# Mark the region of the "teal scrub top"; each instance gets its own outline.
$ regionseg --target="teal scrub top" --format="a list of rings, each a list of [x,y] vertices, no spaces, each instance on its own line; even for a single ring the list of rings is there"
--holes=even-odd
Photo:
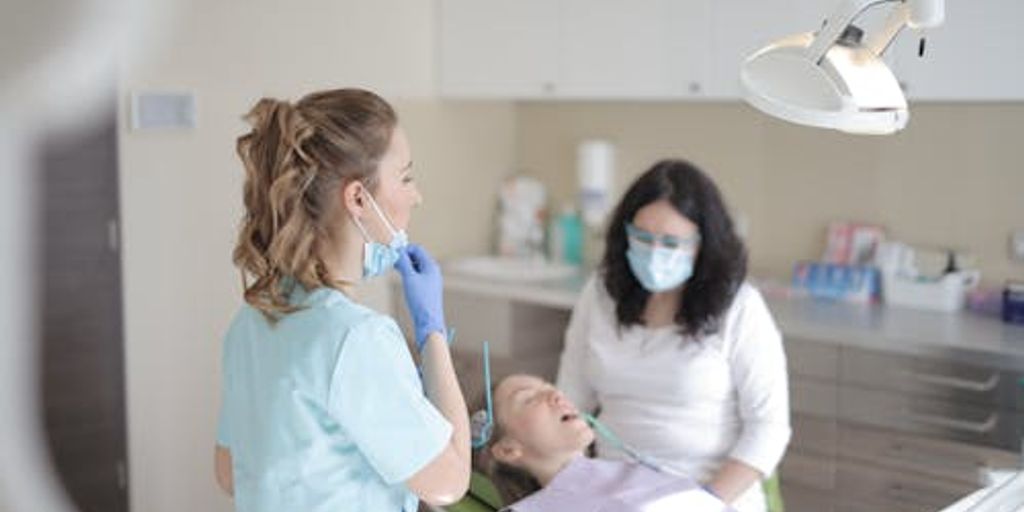
[[[245,304],[236,315],[224,339],[222,401],[217,443],[232,452],[235,509],[240,512],[266,512],[417,511],[418,500],[403,483],[439,455],[449,442],[453,427],[425,397],[422,385],[404,338],[393,319],[355,303],[337,290],[322,288],[308,293],[297,285],[290,301],[306,308],[287,315],[272,326],[259,311]]]

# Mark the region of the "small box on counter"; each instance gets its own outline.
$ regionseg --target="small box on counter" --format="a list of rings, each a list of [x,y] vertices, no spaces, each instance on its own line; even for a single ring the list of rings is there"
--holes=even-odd
[[[980,283],[980,272],[976,270],[962,270],[947,273],[937,278],[911,278],[892,273],[883,273],[883,293],[886,304],[925,310],[945,312],[954,312],[963,309],[966,301],[967,293],[975,288]]]
[[[1009,282],[1004,290],[1003,303],[1003,320],[1008,323],[1024,325],[1024,282]]]
[[[851,265],[821,262],[798,262],[794,268],[792,284],[795,290],[816,298],[821,298],[859,303],[865,303],[877,300],[880,288],[880,274],[876,267],[861,265]]]

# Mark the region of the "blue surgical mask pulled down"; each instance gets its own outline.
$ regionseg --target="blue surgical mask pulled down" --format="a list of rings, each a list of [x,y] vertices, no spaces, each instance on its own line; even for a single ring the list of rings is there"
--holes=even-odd
[[[663,292],[678,287],[691,277],[694,264],[694,251],[687,248],[672,248],[655,245],[651,245],[629,237],[628,239],[627,260],[634,275],[643,287],[651,293]]]
[[[393,267],[400,257],[401,252],[408,244],[408,237],[404,230],[397,230],[379,207],[372,195],[368,193],[367,197],[372,208],[377,215],[381,219],[391,235],[390,241],[386,245],[373,240],[357,217],[351,217],[364,238],[363,279],[381,275]]]

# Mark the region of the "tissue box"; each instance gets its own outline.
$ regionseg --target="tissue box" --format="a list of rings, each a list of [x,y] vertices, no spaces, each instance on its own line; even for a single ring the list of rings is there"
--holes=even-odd
[[[968,270],[948,273],[937,279],[919,279],[903,277],[893,273],[884,273],[884,288],[883,293],[886,304],[933,311],[953,312],[962,309],[965,303],[966,293],[977,285],[980,280],[980,273],[976,270]]]
[[[794,268],[792,285],[794,289],[801,291],[813,297],[860,303],[866,303],[875,300],[879,296],[880,282],[879,273],[876,267],[860,265],[850,265],[820,262],[798,262]]]

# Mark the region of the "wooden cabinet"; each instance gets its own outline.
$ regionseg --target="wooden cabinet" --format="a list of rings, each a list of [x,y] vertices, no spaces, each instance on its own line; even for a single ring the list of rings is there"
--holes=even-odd
[[[793,435],[789,449],[779,469],[787,510],[794,512],[844,511],[916,511],[941,509],[978,488],[984,469],[1016,467],[1020,464],[1020,436],[1024,429],[1024,417],[1016,385],[1021,373],[960,362],[944,356],[914,356],[861,349],[829,342],[797,338],[785,340],[789,366]]]
[[[870,464],[848,461],[843,461],[837,468],[837,478],[838,498],[835,510],[846,511],[860,511],[919,512],[940,510],[947,507],[961,498],[977,489],[978,485],[952,481],[886,467],[876,463]]]

